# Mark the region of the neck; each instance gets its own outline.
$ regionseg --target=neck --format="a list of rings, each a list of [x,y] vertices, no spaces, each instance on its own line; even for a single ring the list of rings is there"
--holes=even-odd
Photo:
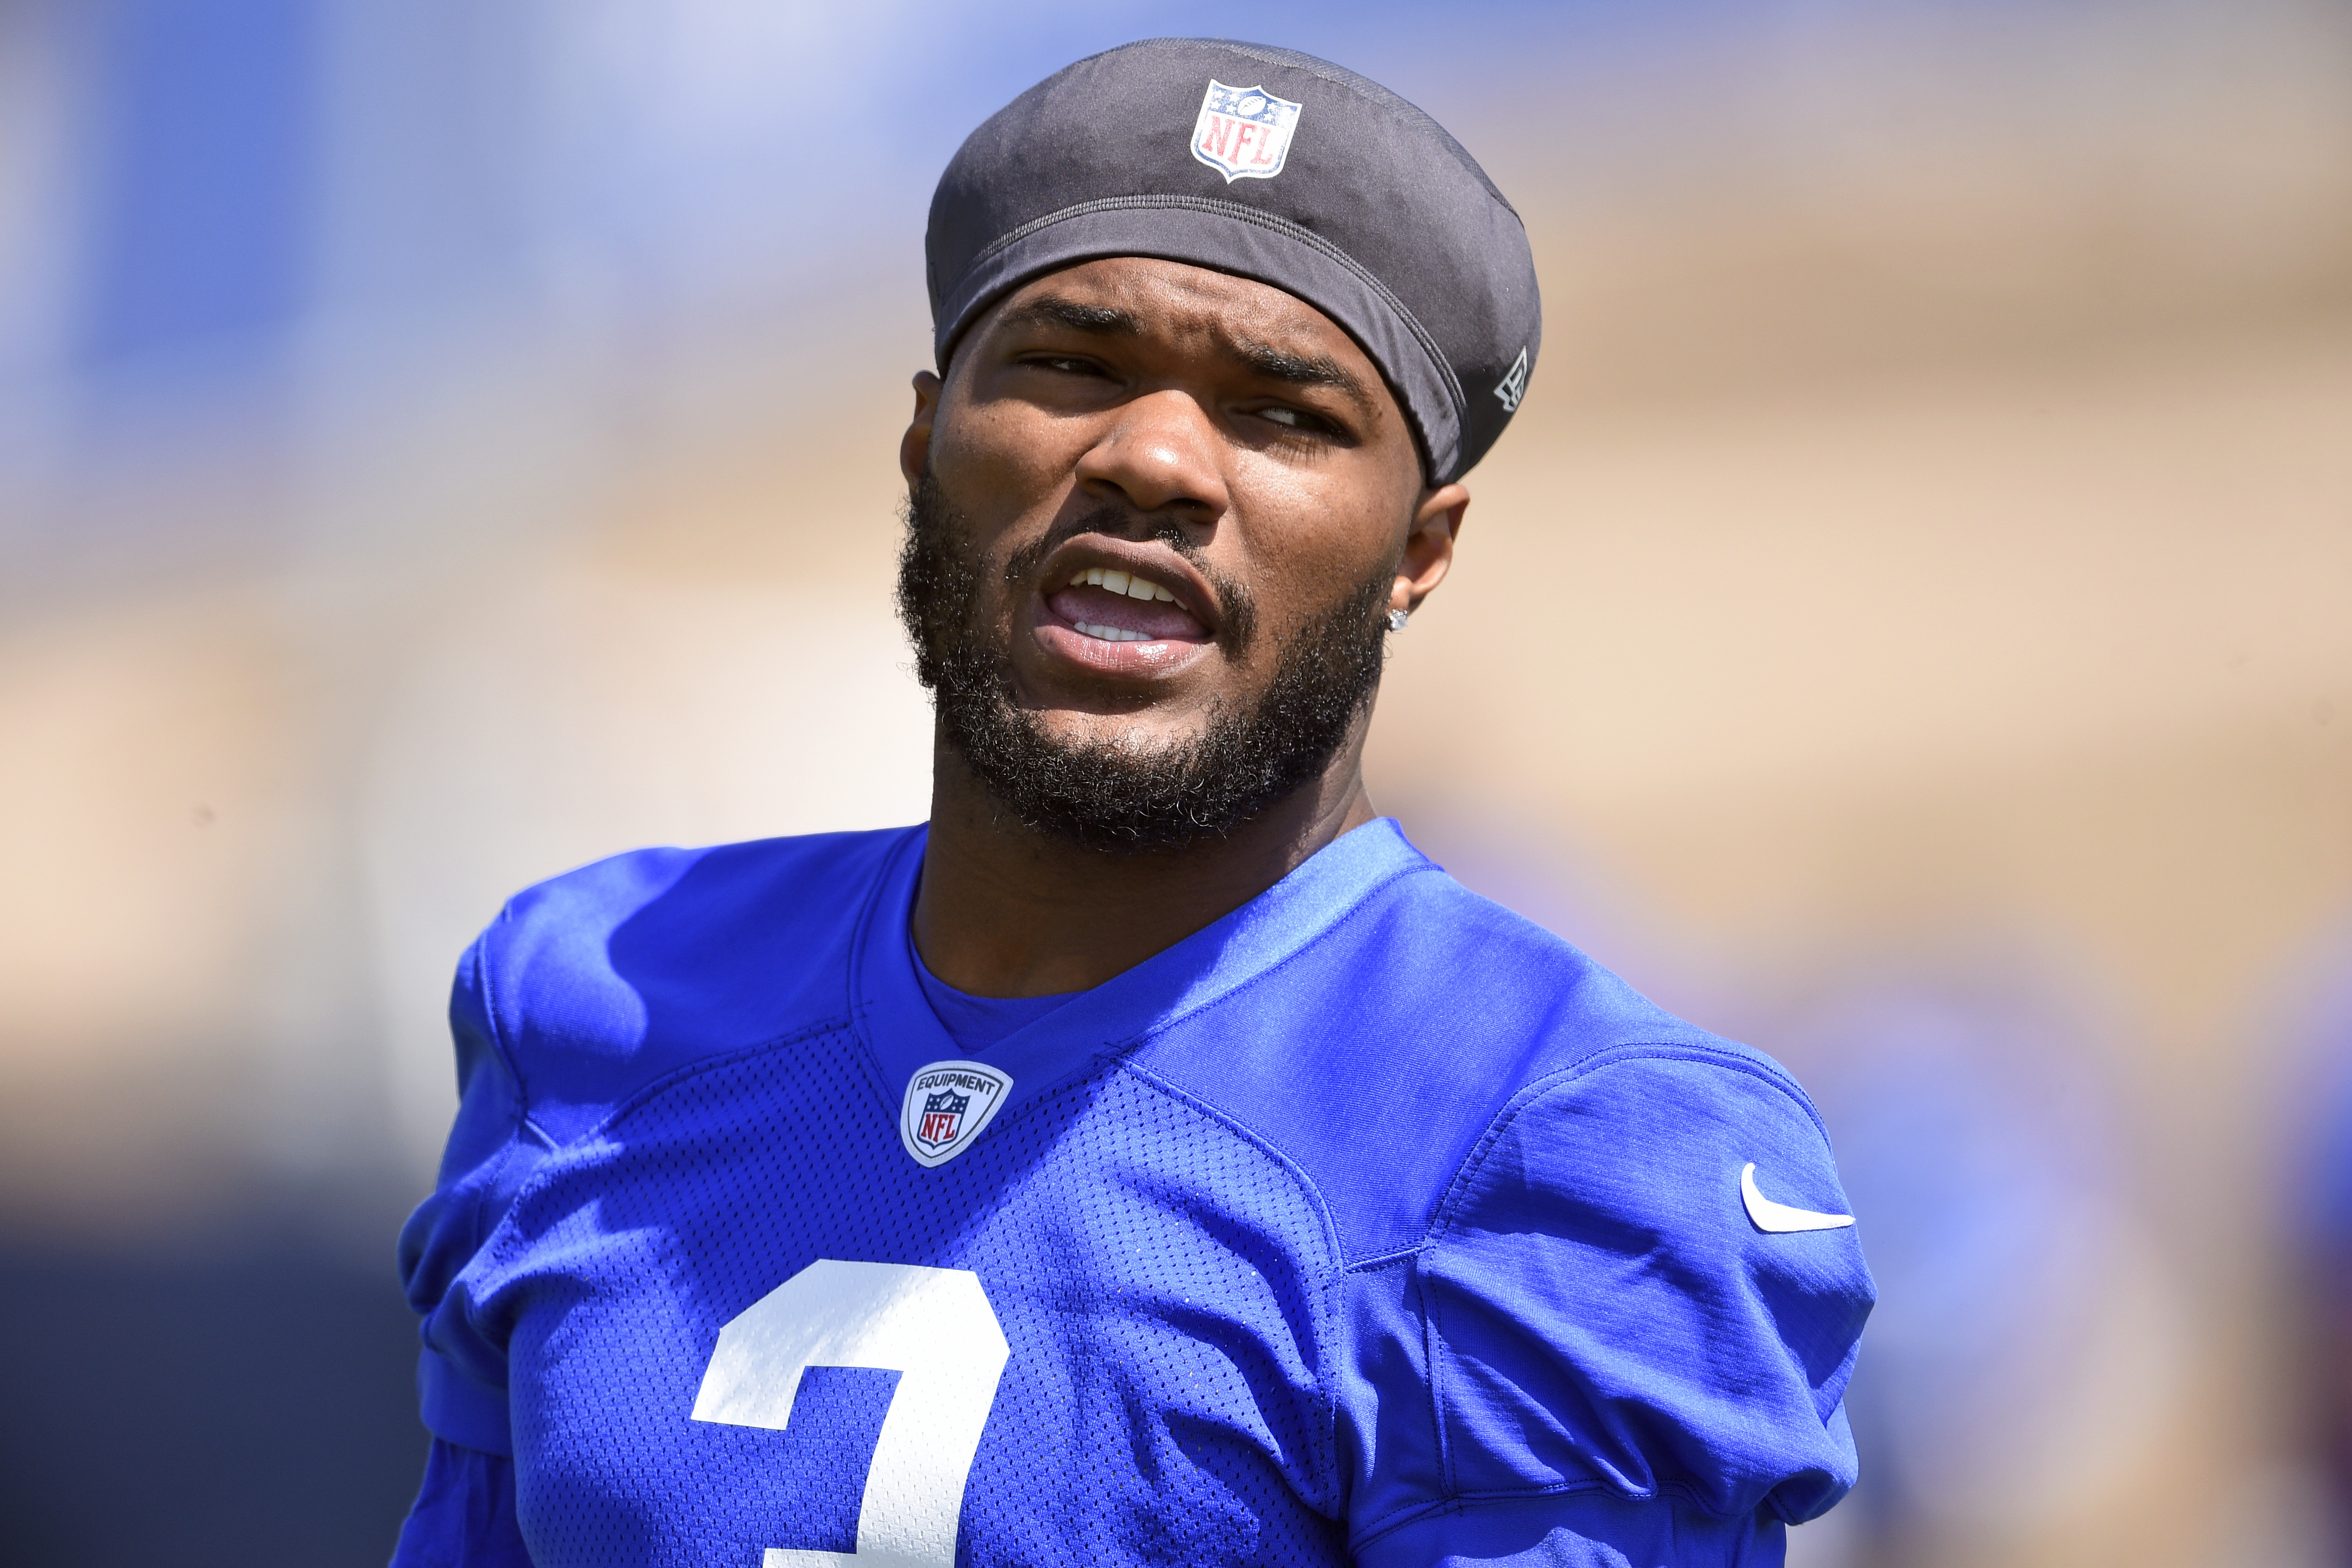
[[[1361,782],[1361,722],[1321,776],[1223,836],[1206,837],[1181,851],[1111,856],[1029,830],[1010,818],[983,789],[951,745],[936,743],[930,832],[912,920],[915,946],[931,973],[951,986],[983,996],[1028,996],[1089,989],[1147,959],[1252,900],[1328,844],[1376,816]]]

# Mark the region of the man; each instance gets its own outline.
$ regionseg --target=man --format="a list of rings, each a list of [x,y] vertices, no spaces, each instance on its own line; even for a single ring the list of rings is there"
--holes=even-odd
[[[1854,1476],[1841,1397],[1872,1295],[1819,1119],[1777,1065],[1664,1015],[1561,942],[1459,888],[1372,812],[1359,769],[1384,644],[1446,574],[1469,498],[1460,480],[1517,409],[1538,346],[1534,269],[1517,216],[1442,129],[1378,86],[1307,56],[1235,44],[1159,39],[1083,60],[1024,95],[966,142],[934,197],[928,248],[940,373],[920,374],[900,457],[911,492],[898,596],[937,713],[933,813],[926,828],[624,855],[516,899],[465,959],[453,1004],[464,1099],[440,1184],[404,1237],[403,1267],[425,1325],[424,1410],[436,1442],[399,1563],[1738,1563],[1778,1561],[1785,1523],[1825,1510]]]

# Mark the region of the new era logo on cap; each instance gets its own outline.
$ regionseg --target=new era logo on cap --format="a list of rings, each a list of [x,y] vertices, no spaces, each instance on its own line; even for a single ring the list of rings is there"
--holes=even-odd
[[[1495,395],[1507,412],[1515,412],[1524,395],[1529,370],[1528,349],[1523,346],[1512,366],[1495,389]]]
[[[1272,178],[1282,171],[1303,105],[1269,95],[1262,87],[1233,88],[1213,79],[1208,86],[1192,132],[1192,149],[1195,158],[1223,174],[1227,184],[1239,178]]]

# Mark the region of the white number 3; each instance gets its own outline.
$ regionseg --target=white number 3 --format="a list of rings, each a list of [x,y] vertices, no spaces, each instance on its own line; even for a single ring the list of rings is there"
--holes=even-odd
[[[1010,1350],[977,1276],[969,1270],[824,1259],[813,1263],[723,1326],[691,1414],[699,1421],[780,1430],[787,1428],[802,1373],[810,1366],[871,1368],[902,1373],[878,1436],[861,1504],[854,1552],[767,1548],[761,1568],[828,1568],[832,1565],[953,1568],[962,1494]]]

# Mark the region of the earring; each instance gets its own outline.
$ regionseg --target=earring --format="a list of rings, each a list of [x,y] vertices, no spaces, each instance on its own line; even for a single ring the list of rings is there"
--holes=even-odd
[[[1403,609],[1392,608],[1388,611],[1388,628],[1391,633],[1401,633],[1406,630],[1409,619],[1409,612]]]

